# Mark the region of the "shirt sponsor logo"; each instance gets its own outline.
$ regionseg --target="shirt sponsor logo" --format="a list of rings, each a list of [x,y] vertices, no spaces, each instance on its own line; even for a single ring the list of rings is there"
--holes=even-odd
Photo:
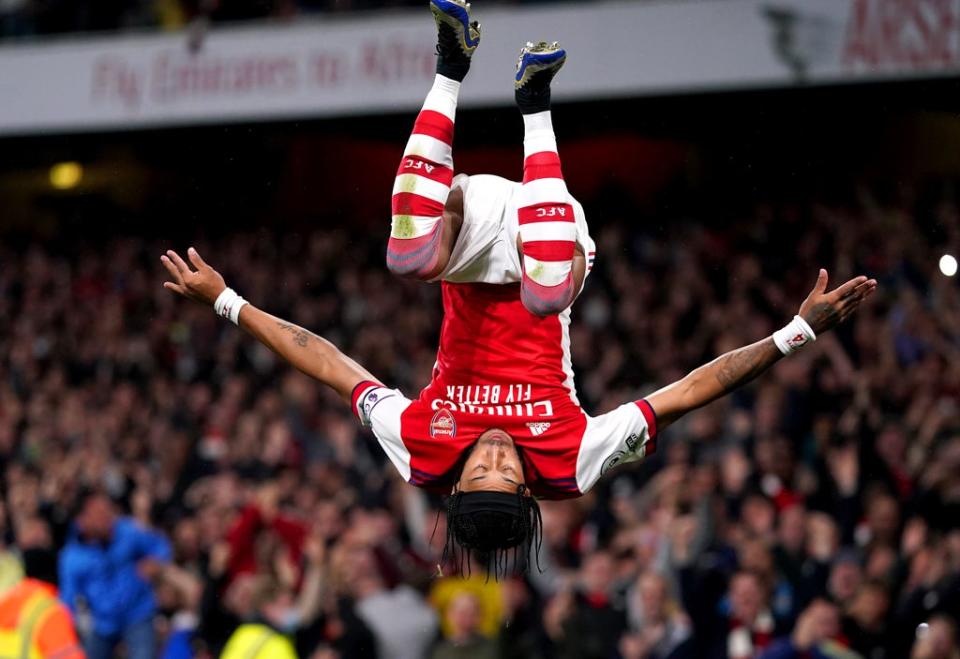
[[[514,383],[501,385],[446,385],[446,398],[434,398],[431,403],[431,408],[435,410],[445,408],[467,414],[515,417],[529,417],[550,418],[554,417],[553,400],[533,400],[533,385]]]
[[[528,384],[512,383],[513,384],[475,385],[446,385],[446,399],[460,404],[475,405],[494,405],[502,403],[520,403],[532,401],[532,386]]]
[[[638,434],[632,434],[626,439],[625,443],[627,447],[630,452],[635,452],[640,438]]]
[[[452,413],[447,408],[441,408],[436,412],[431,421],[429,430],[431,438],[444,437],[455,438],[456,430],[456,421]]]
[[[551,424],[548,422],[527,422],[527,426],[533,436],[538,436],[543,434],[549,429]]]

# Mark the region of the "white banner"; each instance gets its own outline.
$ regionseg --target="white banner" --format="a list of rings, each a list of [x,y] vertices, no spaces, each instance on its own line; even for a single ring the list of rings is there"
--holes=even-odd
[[[483,39],[463,91],[462,106],[497,105],[512,102],[512,76],[518,48],[527,40],[560,40],[571,55],[554,88],[557,101],[713,90],[837,83],[954,75],[960,72],[960,0],[717,0],[710,2],[615,3],[485,9],[477,1],[475,15],[483,24]],[[270,27],[214,29],[199,52],[191,54],[183,33],[64,40],[0,47],[0,133],[133,128],[145,126],[410,111],[418,107],[433,76],[435,33],[426,5],[422,11],[368,14]]]

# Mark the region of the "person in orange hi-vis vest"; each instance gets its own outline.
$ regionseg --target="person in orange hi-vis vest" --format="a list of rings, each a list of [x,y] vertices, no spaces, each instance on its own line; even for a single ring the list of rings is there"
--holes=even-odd
[[[0,595],[0,657],[23,659],[85,659],[85,655],[79,642],[69,610],[57,597],[57,590],[54,584],[56,577],[56,560],[51,551],[37,548],[23,551],[25,578]]]

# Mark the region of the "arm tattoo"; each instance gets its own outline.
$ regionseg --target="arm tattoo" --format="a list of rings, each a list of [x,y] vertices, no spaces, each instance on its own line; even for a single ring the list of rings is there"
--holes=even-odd
[[[840,320],[840,314],[837,308],[832,304],[825,302],[821,302],[812,306],[803,318],[818,335],[822,332],[827,330],[838,324]]]
[[[293,339],[296,344],[301,347],[307,347],[310,337],[314,335],[310,332],[295,325],[280,321],[276,323],[280,328],[293,334]]]
[[[756,343],[730,352],[717,359],[715,375],[725,394],[752,380],[766,370],[782,356],[772,339],[769,338]]]

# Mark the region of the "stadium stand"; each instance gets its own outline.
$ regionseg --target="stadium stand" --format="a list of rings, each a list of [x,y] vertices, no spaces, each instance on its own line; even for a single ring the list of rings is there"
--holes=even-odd
[[[62,547],[82,492],[104,491],[139,524],[169,538],[174,559],[151,577],[160,608],[156,626],[167,643],[186,635],[194,652],[217,656],[235,626],[255,612],[295,637],[301,656],[783,657],[838,642],[865,657],[905,657],[927,657],[921,646],[952,635],[960,605],[960,530],[956,523],[959,456],[958,290],[930,267],[934,253],[918,217],[938,235],[958,238],[960,213],[947,197],[926,208],[877,202],[865,191],[851,204],[763,205],[737,225],[723,228],[685,220],[656,237],[629,222],[630,207],[596,231],[602,260],[574,311],[573,352],[585,405],[599,412],[674,376],[711,354],[768,333],[807,286],[814,262],[826,264],[838,279],[862,268],[881,281],[880,298],[841,331],[731,400],[707,408],[671,430],[656,457],[576,503],[544,504],[548,548],[544,573],[501,583],[435,577],[443,528],[432,534],[437,503],[399,482],[375,445],[339,404],[204,309],[182,304],[159,287],[161,242],[128,236],[102,246],[32,242],[0,247],[0,306],[7,327],[0,335],[0,434],[7,551],[15,552],[22,531],[41,519]],[[414,391],[429,374],[439,313],[437,288],[396,283],[383,271],[381,243],[318,229],[296,242],[265,230],[226,237],[205,249],[245,295],[335,340],[387,381]],[[774,239],[786,226],[794,240]]]

